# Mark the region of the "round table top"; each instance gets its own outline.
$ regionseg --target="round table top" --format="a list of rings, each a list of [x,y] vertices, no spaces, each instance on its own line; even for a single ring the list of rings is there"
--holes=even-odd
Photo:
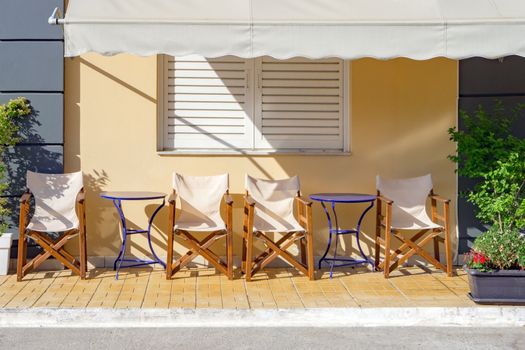
[[[158,192],[140,191],[109,191],[107,192],[101,192],[100,195],[103,198],[115,200],[145,200],[162,199],[166,197],[165,193]]]
[[[371,194],[349,193],[318,193],[310,195],[310,199],[317,201],[324,202],[349,203],[357,203],[372,202],[376,200],[377,196]]]

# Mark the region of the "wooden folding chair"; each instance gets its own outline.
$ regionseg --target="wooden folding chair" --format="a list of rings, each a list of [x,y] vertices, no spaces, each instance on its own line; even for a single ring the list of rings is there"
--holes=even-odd
[[[27,172],[27,184],[28,190],[22,196],[20,201],[19,234],[17,270],[17,280],[21,281],[28,272],[36,268],[49,258],[53,257],[76,274],[82,279],[86,279],[87,267],[87,255],[85,217],[85,197],[81,172],[66,174],[43,174]],[[27,263],[27,238],[31,239],[43,249],[44,251]],[[69,240],[78,235],[79,237],[79,260],[65,250],[64,246]],[[35,201],[34,213],[29,220],[31,195]],[[59,233],[58,238],[52,239],[48,233]]]
[[[228,191],[228,174],[213,176],[185,176],[174,173],[174,190],[169,199],[169,218],[166,278],[170,280],[173,275],[199,255],[203,257],[217,269],[226,275],[229,279],[233,279],[233,246],[232,213],[233,201]],[[210,250],[212,244],[224,237],[226,238],[226,263],[216,254]],[[179,237],[189,251],[178,259],[173,262],[173,245],[175,236]],[[226,222],[221,218],[220,209],[222,200],[226,205]],[[176,221],[176,201],[177,195],[180,199],[181,205],[180,216]],[[195,237],[194,233],[208,233],[202,240]]]
[[[385,278],[389,277],[390,272],[407,261],[412,255],[418,255],[436,267],[446,272],[448,276],[452,276],[452,257],[449,226],[449,206],[450,200],[444,198],[433,193],[431,175],[426,175],[421,177],[394,180],[377,177],[377,208],[375,250],[375,263],[376,269],[384,271]],[[446,266],[440,262],[439,245],[440,241],[445,244]],[[434,246],[434,256],[430,255],[423,247],[433,240]],[[426,206],[427,197],[431,199],[431,218],[427,215]],[[392,250],[392,236],[402,243],[397,249]],[[385,250],[385,256],[384,261],[380,262],[380,250],[382,244]],[[409,238],[403,231],[418,231]],[[437,202],[442,203],[442,214],[438,214]],[[385,231],[385,239],[381,237],[381,231]]]
[[[304,200],[300,193],[299,177],[293,177],[289,179],[271,181],[257,179],[246,175],[246,193],[244,206],[242,270],[248,282],[256,272],[262,269],[278,257],[280,257],[313,280],[314,275],[313,237],[312,226],[312,203]],[[266,247],[263,252],[253,259],[254,238],[260,239]],[[295,243],[299,242],[301,261],[297,261],[288,250]],[[279,233],[284,235],[276,241],[272,240],[269,234]],[[294,215],[294,202],[296,206],[297,220]]]

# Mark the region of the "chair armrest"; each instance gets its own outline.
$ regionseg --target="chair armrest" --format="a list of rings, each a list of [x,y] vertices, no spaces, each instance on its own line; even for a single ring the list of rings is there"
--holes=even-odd
[[[24,192],[20,199],[20,204],[23,205],[28,204],[30,200],[31,196],[31,193],[29,192]]]
[[[247,195],[244,196],[244,203],[246,208],[247,205],[253,207],[255,206],[255,202],[251,196]]]
[[[175,205],[176,203],[177,194],[174,191],[168,198],[168,204],[171,205]]]
[[[231,206],[232,204],[233,206],[233,200],[230,194],[229,195],[228,193],[224,195],[224,200],[226,204]]]
[[[83,204],[85,200],[85,193],[82,189],[77,195],[76,198],[76,202],[80,204]]]
[[[308,201],[303,198],[299,196],[296,196],[295,199],[298,204],[304,206],[312,206],[312,202],[310,201]]]
[[[388,205],[389,205],[393,204],[393,200],[390,199],[382,195],[378,195],[377,198],[379,201],[384,202]]]
[[[430,194],[429,196],[431,199],[445,203],[450,203],[451,200],[444,197],[440,196],[436,194]]]

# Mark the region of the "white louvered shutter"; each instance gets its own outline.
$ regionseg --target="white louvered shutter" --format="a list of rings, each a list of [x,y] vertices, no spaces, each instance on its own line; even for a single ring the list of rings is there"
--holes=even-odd
[[[311,60],[302,58],[296,58],[288,60],[278,60],[268,57],[264,57],[256,60],[255,67],[256,72],[255,113],[255,145],[256,149],[281,150],[299,150],[303,149],[335,150],[344,151],[344,61],[337,59]]]
[[[167,117],[165,121],[165,143],[167,148],[176,149],[230,149],[244,149],[253,147],[253,87],[249,85],[253,71],[253,61],[232,57],[225,57],[213,59],[208,59],[198,56],[189,56],[182,58],[167,57],[167,78],[165,84],[167,102],[165,106]]]

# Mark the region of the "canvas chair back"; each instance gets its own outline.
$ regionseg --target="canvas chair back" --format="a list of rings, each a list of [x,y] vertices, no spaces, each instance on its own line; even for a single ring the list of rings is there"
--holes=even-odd
[[[294,200],[300,189],[299,177],[295,176],[288,179],[276,180],[269,180],[257,179],[247,175],[246,178],[246,190],[256,203],[254,214],[254,229],[262,231],[269,231],[284,232],[294,230],[300,230],[301,227],[293,215],[294,204]]]
[[[222,221],[220,210],[221,202],[225,193],[229,190],[229,175],[225,174],[213,176],[188,176],[174,173],[173,178],[173,187],[176,191],[181,202],[181,213],[178,221],[182,222],[199,223],[204,223],[211,227],[218,226]]]
[[[400,179],[387,179],[377,175],[376,182],[377,190],[383,195],[393,201],[392,212],[392,227],[403,229],[419,229],[438,226],[429,217],[426,210],[426,201],[429,194],[433,187],[431,175],[429,174],[419,177]]]
[[[78,172],[66,174],[45,174],[27,171],[27,186],[33,195],[35,200],[35,210],[28,228],[35,231],[44,232],[61,232],[79,227],[79,220],[75,208],[77,193],[83,188],[83,179],[82,172]]]

